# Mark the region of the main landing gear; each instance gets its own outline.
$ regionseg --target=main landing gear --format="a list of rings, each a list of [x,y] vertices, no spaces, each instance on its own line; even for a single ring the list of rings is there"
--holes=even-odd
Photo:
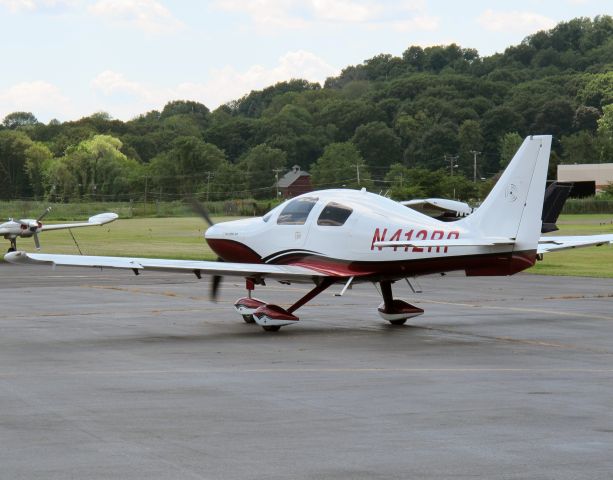
[[[246,323],[257,323],[266,331],[277,331],[283,326],[297,323],[300,319],[293,313],[299,308],[332,285],[334,281],[329,278],[325,278],[309,292],[290,307],[285,309],[277,305],[267,303],[251,296],[255,286],[255,279],[246,279],[246,286],[249,296],[238,299],[234,305],[235,310],[241,315]],[[393,298],[391,281],[380,281],[383,302],[378,306],[378,312],[381,317],[393,325],[402,325],[409,319],[423,314],[424,310],[399,299]]]
[[[244,297],[237,300],[234,305],[235,309],[243,318],[246,323],[256,323],[261,326],[266,331],[277,331],[283,326],[294,324],[300,319],[292,313],[305,304],[334,283],[331,279],[325,278],[309,292],[290,307],[286,309],[274,304],[268,304],[258,299],[252,297],[251,293],[255,286],[255,281],[247,278],[246,287],[248,291],[248,297]]]
[[[14,238],[10,238],[10,246],[8,250],[9,254],[10,252],[14,252],[17,250],[16,243],[16,239]]]
[[[382,281],[380,283],[383,302],[379,305],[378,310],[379,315],[385,320],[389,321],[393,325],[402,325],[409,319],[420,315],[424,313],[423,309],[414,306],[402,300],[393,298],[391,285],[392,281]]]

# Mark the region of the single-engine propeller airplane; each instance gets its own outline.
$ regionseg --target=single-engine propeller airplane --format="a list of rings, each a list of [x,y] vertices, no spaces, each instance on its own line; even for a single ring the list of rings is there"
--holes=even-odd
[[[407,319],[423,314],[423,310],[393,296],[392,285],[396,281],[420,275],[462,270],[468,275],[498,276],[514,274],[534,265],[538,256],[551,251],[613,242],[613,235],[599,235],[580,237],[541,237],[543,201],[551,142],[551,135],[527,137],[496,185],[478,209],[470,215],[455,222],[443,222],[405,207],[390,199],[364,191],[337,189],[310,192],[287,201],[261,217],[226,222],[213,225],[205,211],[200,212],[211,225],[204,237],[221,262],[135,258],[13,253],[5,254],[6,261],[19,264],[41,264],[131,269],[135,274],[149,270],[193,273],[199,278],[204,274],[212,275],[212,298],[216,294],[222,275],[245,277],[248,296],[235,301],[235,309],[249,323],[255,321],[265,329],[272,331],[297,322],[296,310],[335,283],[345,284],[342,293],[354,282],[379,283],[383,301],[378,308],[379,316],[393,324],[404,324]],[[252,297],[251,291],[270,278],[284,283],[305,282],[315,285],[308,293],[286,308]]]
[[[10,219],[6,222],[0,224],[0,236],[2,236],[10,241],[10,246],[7,252],[13,252],[17,250],[16,241],[18,237],[26,238],[33,237],[37,249],[40,249],[40,243],[38,235],[41,232],[53,230],[68,229],[103,225],[111,222],[117,219],[118,215],[114,213],[103,213],[90,217],[87,222],[76,222],[64,224],[58,224],[44,225],[41,221],[51,210],[50,206],[36,219]]]

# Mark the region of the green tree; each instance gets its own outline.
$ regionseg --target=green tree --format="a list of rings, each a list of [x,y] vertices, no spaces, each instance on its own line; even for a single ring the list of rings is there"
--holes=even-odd
[[[33,193],[36,199],[41,198],[44,194],[45,190],[44,185],[44,171],[46,166],[51,161],[53,157],[52,153],[47,146],[38,142],[33,144],[25,150],[25,155],[26,159],[25,163],[25,167]]]
[[[122,145],[120,140],[109,135],[96,135],[90,139],[83,141],[68,150],[64,156],[44,163],[43,177],[47,193],[51,197],[58,196],[62,199],[87,197],[96,199],[103,198],[114,198],[118,195],[131,193],[134,185],[142,174],[141,167],[136,160],[127,158],[120,150]]]
[[[205,192],[208,192],[205,198],[212,201],[219,200],[224,200],[246,198],[250,197],[247,182],[247,178],[241,170],[240,166],[227,162],[223,162],[213,174]]]
[[[518,149],[521,145],[523,141],[522,137],[516,132],[510,132],[503,135],[500,141],[500,168],[502,169],[506,167],[512,159]]]
[[[207,143],[196,137],[179,137],[173,141],[169,150],[158,155],[152,159],[147,169],[147,176],[151,181],[151,186],[155,191],[183,196],[202,191],[205,185],[210,183],[210,179],[219,168],[227,162],[225,155],[217,146]]]
[[[569,164],[598,163],[600,158],[597,138],[588,131],[583,130],[573,134],[561,137],[561,143],[563,152],[562,157],[562,162]]]
[[[458,133],[459,152],[460,158],[459,164],[463,173],[467,174],[472,174],[474,169],[474,152],[483,153],[484,141],[479,122],[474,120],[465,120],[460,126]]]
[[[241,171],[247,176],[247,184],[254,198],[270,198],[275,196],[275,170],[281,170],[279,177],[283,174],[287,161],[287,156],[282,150],[271,147],[265,144],[261,144],[254,147],[241,159],[240,163]]]
[[[396,200],[406,200],[422,198],[426,197],[426,189],[423,185],[415,183],[414,169],[411,169],[399,163],[396,163],[391,166],[384,180],[388,185],[390,197]]]
[[[11,129],[28,126],[32,126],[37,125],[38,121],[32,113],[28,112],[14,112],[5,116],[2,123],[4,127]]]
[[[613,158],[613,104],[610,104],[603,107],[603,115],[598,121],[597,135],[600,158],[600,162],[610,162]]]
[[[394,131],[382,122],[372,122],[367,124],[359,126],[356,130],[351,142],[356,145],[367,165],[371,168],[383,167],[387,168],[390,164],[398,162],[402,159],[402,152],[400,139],[395,135]]]
[[[368,187],[372,186],[372,182],[369,170],[356,146],[349,142],[342,143],[332,143],[326,147],[323,154],[311,168],[311,178],[313,185],[319,188],[340,188],[338,187],[355,188]]]
[[[26,171],[26,151],[31,147],[33,143],[29,137],[22,131],[8,130],[0,131],[0,198],[11,199],[26,197],[30,196],[32,192],[29,184],[29,180]]]
[[[583,87],[577,94],[577,97],[584,105],[601,108],[609,104],[613,103],[613,71],[609,71],[605,73],[585,74],[584,78],[586,81]]]

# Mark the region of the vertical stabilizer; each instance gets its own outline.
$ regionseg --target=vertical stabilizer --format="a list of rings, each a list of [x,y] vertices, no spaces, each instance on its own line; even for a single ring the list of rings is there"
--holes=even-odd
[[[548,135],[526,137],[524,141],[490,193],[478,209],[472,215],[460,221],[468,228],[485,237],[498,237],[515,239],[514,251],[529,251],[536,250],[541,232],[543,203],[552,137]]]

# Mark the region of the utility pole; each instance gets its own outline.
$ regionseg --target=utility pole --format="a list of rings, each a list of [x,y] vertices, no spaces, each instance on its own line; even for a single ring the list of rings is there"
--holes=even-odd
[[[479,155],[482,153],[481,152],[473,150],[471,150],[470,153],[472,153],[474,157],[473,170],[473,183],[476,183],[477,173],[477,155]]]
[[[356,162],[357,178],[357,182],[359,187],[360,185],[360,175],[359,166],[359,162]]]
[[[145,182],[144,201],[144,215],[146,215],[147,205],[148,184],[148,176],[145,176]]]
[[[279,198],[279,187],[278,183],[279,179],[279,172],[283,171],[281,170],[283,169],[273,169],[274,174],[275,172],[275,177],[276,195],[276,200],[280,199]]]
[[[208,203],[209,199],[210,183],[211,176],[211,173],[210,171],[205,173],[207,173],[207,191],[206,200]]]
[[[450,175],[453,176],[454,170],[458,165],[456,163],[459,157],[458,155],[452,156],[454,155],[447,156],[445,153],[444,157],[445,161],[449,161],[450,165]]]

